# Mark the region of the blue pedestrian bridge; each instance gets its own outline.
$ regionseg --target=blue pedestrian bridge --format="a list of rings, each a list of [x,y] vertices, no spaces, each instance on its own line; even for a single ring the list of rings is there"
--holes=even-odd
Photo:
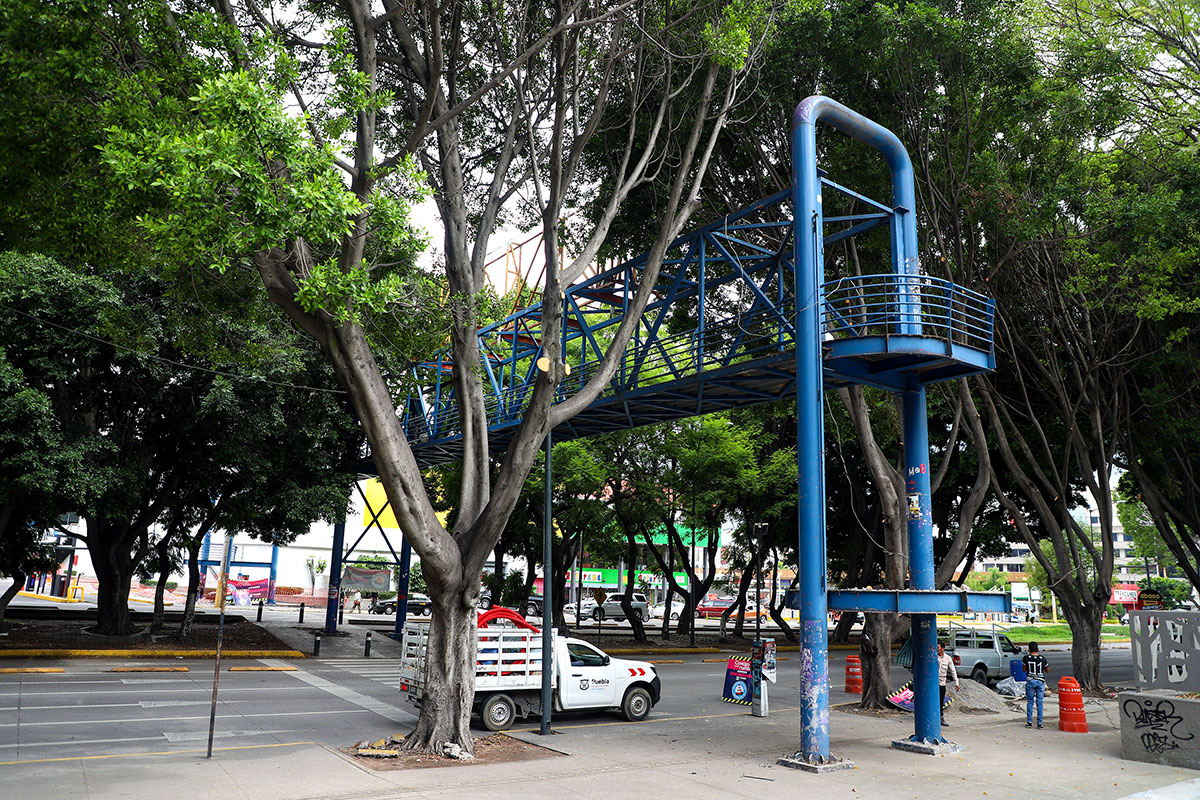
[[[796,396],[794,261],[790,189],[728,215],[674,241],[639,325],[608,388],[584,411],[554,433],[558,442]],[[825,388],[860,383],[895,391],[994,369],[992,299],[939,277],[889,273],[847,274],[823,282],[819,298]],[[542,354],[540,303],[479,329],[492,451],[502,451],[520,422],[537,376],[537,360]],[[632,302],[646,259],[642,255],[571,286],[565,291],[562,349],[571,373],[558,387],[560,401],[582,387],[598,367],[606,344]],[[462,455],[460,421],[451,379],[452,358],[448,349],[411,367],[411,391],[403,412],[407,437],[422,466],[454,461]],[[823,193],[841,195],[865,210],[825,218],[825,248],[877,228],[898,227],[896,211],[822,178]]]

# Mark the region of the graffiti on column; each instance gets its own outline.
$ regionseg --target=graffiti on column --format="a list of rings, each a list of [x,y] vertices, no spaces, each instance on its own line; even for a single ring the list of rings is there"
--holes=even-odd
[[[1185,721],[1176,713],[1174,704],[1168,700],[1161,700],[1130,698],[1122,705],[1122,713],[1133,721],[1135,732],[1140,732],[1140,740],[1147,753],[1161,753],[1179,748],[1179,742],[1193,739],[1195,734],[1182,732],[1176,729]]]

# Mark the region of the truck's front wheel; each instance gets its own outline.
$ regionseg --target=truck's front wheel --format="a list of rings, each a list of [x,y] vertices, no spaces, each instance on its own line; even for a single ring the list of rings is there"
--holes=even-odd
[[[501,731],[511,727],[515,718],[515,705],[509,697],[503,694],[496,694],[489,697],[483,705],[481,714],[485,727],[489,730],[495,732]]]
[[[623,716],[630,721],[642,721],[648,717],[652,706],[651,699],[648,691],[641,687],[632,687],[626,693],[621,706]]]

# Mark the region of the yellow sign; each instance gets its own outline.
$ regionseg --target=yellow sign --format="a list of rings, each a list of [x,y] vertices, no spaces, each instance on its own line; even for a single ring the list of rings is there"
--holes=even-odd
[[[366,482],[363,488],[366,501],[363,517],[363,528],[372,526],[372,519],[375,513],[382,511],[378,517],[377,523],[384,528],[396,529],[400,527],[388,502],[384,487],[378,479],[372,479]]]

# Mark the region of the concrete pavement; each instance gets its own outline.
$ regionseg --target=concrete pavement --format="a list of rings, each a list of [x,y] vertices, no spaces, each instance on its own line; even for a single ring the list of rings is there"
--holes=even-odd
[[[798,698],[772,691],[772,715],[765,720],[752,717],[740,708],[688,717],[656,713],[645,723],[629,724],[605,714],[561,726],[557,735],[541,738],[532,724],[510,735],[561,754],[555,758],[490,765],[463,765],[377,772],[356,763],[329,747],[299,740],[252,746],[217,746],[210,761],[202,750],[77,758],[68,748],[35,761],[0,763],[0,784],[4,798],[142,798],[165,792],[185,793],[189,800],[320,800],[406,798],[593,798],[609,800],[624,798],[731,798],[817,794],[823,800],[838,798],[1063,798],[1165,800],[1200,798],[1200,773],[1120,759],[1120,739],[1114,702],[1088,701],[1089,735],[1057,732],[1055,698],[1047,698],[1046,731],[1025,730],[1020,712],[972,716],[952,714],[946,736],[964,747],[963,753],[933,757],[898,752],[889,743],[912,733],[911,716],[877,717],[834,709],[830,726],[834,753],[855,763],[853,770],[814,776],[775,765],[777,757],[792,754],[799,744]],[[279,617],[263,621],[290,646],[308,653],[320,621]],[[367,625],[345,625],[347,635],[323,638],[323,658],[362,656]],[[382,660],[396,656],[399,645],[377,631],[373,637],[372,658]]]
[[[1200,797],[1200,779],[1191,771],[1121,760],[1113,710],[1089,706],[1092,734],[1065,734],[1054,730],[1055,709],[1048,709],[1048,730],[1029,732],[1013,714],[956,719],[947,733],[966,749],[958,755],[931,757],[893,751],[889,742],[912,731],[910,718],[877,718],[835,710],[831,723],[834,753],[855,762],[854,770],[816,776],[774,765],[777,758],[797,747],[798,713],[779,698],[770,718],[755,719],[740,709],[698,718],[656,718],[634,725],[601,721],[567,729],[559,735],[541,737],[533,730],[513,732],[512,736],[560,752],[560,757],[533,761],[376,772],[352,762],[331,748],[300,742],[251,747],[218,747],[209,761],[202,751],[79,759],[67,753],[47,761],[0,764],[6,798],[142,798],[166,792],[183,792],[191,800],[318,800],[406,798],[597,798],[755,798],[819,793],[820,798],[940,799],[975,798],[1124,798],[1143,792],[1139,800],[1177,800]]]

